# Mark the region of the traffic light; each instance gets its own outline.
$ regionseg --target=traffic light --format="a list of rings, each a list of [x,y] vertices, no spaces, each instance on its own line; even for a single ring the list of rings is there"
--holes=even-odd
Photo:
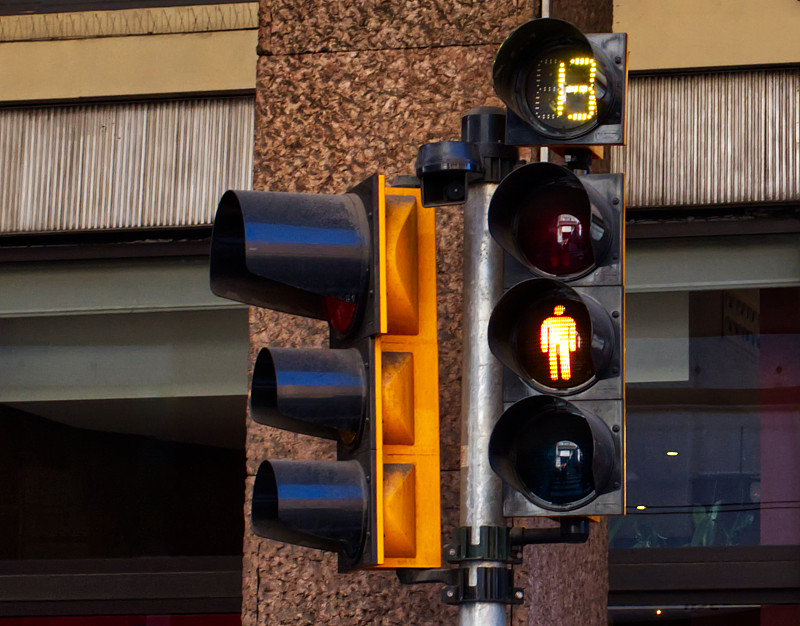
[[[506,39],[496,55],[492,72],[495,91],[508,108],[505,143],[509,145],[577,145],[622,144],[624,139],[624,113],[626,88],[627,34],[584,34],[569,22],[551,18],[529,20],[512,32]]]
[[[514,170],[500,182],[490,201],[488,216],[490,234],[504,250],[504,293],[493,309],[488,330],[490,350],[505,365],[504,398],[506,409],[496,424],[489,442],[489,463],[507,485],[504,495],[505,516],[622,514],[624,510],[624,399],[623,360],[624,233],[622,176],[617,174],[579,175],[564,167],[550,163],[531,163]]]
[[[421,206],[418,189],[387,187],[383,176],[374,176],[342,195],[239,191],[225,192],[217,210],[211,245],[211,288],[218,295],[265,308],[328,321],[331,348],[298,349],[264,348],[258,354],[251,383],[250,406],[253,420],[273,427],[336,441],[337,461],[269,460],[259,466],[253,489],[251,522],[256,534],[275,540],[339,553],[339,571],[367,568],[436,567],[440,566],[439,434],[435,235],[434,211]]]

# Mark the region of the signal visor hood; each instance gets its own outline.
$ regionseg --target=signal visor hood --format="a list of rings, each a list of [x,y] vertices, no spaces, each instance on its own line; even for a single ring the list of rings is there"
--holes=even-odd
[[[213,229],[211,248],[211,289],[216,295],[257,306],[318,319],[329,319],[330,299],[354,304],[362,300],[368,284],[371,234],[362,200],[355,194],[330,195],[275,192],[227,191],[220,201]]]

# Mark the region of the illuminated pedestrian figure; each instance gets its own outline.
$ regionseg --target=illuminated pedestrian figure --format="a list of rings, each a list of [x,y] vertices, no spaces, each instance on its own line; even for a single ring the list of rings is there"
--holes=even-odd
[[[571,379],[570,360],[570,353],[577,351],[579,338],[575,320],[569,316],[564,316],[565,308],[562,304],[554,307],[554,315],[545,319],[541,326],[540,348],[542,352],[549,355],[549,367],[551,380],[555,381],[559,379],[559,370],[562,381]]]

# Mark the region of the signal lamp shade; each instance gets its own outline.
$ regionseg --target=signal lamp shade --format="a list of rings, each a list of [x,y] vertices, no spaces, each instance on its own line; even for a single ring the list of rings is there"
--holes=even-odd
[[[259,423],[308,435],[337,440],[347,445],[355,444],[360,434],[366,405],[367,387],[365,368],[360,352],[355,349],[295,349],[261,348],[254,367],[250,401],[252,418]]]
[[[607,119],[609,111],[613,110],[620,87],[610,82],[615,80],[604,54],[597,54],[587,37],[573,25],[562,20],[546,18],[532,20],[520,26],[508,36],[497,52],[493,66],[493,86],[498,96],[517,117],[545,139],[570,141],[586,135]]]
[[[212,291],[219,296],[279,311],[335,322],[337,331],[344,333],[356,323],[366,300],[371,249],[371,234],[363,201],[355,194],[331,195],[273,192],[227,191],[220,201],[213,228],[210,259]]]
[[[368,505],[368,491],[363,469],[357,461],[265,461],[259,467],[253,489],[251,517],[254,530],[258,535],[277,541],[323,550],[337,552],[348,560],[355,561],[363,549]]]
[[[612,217],[607,214],[606,201],[596,196],[594,190],[583,185],[578,177],[566,168],[550,163],[532,163],[517,169],[504,178],[493,195],[489,209],[489,230],[497,242],[519,262],[537,275],[569,281],[577,279],[593,271],[608,255],[612,241],[610,226]]]
[[[489,444],[489,459],[492,468],[502,479],[536,506],[555,512],[569,511],[582,507],[601,495],[619,488],[618,445],[608,426],[595,415],[564,400],[550,396],[535,396],[523,399],[510,407],[501,417],[492,433]]]

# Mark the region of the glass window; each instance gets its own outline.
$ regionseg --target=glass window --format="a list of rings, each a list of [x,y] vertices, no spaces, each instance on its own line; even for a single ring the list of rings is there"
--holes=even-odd
[[[241,626],[241,618],[240,614],[226,615],[151,615],[147,615],[56,617],[38,617],[6,618],[0,617],[0,626]]]
[[[631,626],[657,624],[664,626],[787,626],[797,624],[800,619],[800,606],[791,605],[787,606],[776,606],[756,607],[748,606],[732,607],[716,606],[648,608],[630,607],[612,609],[609,616],[609,624]]]
[[[17,317],[0,318],[0,560],[129,559],[139,557],[201,557],[238,555],[242,552],[245,463],[247,309]]]
[[[0,406],[0,517],[0,559],[54,559],[168,556],[232,555],[241,553],[244,461],[241,450],[176,441],[167,441],[148,436],[79,428],[30,413]],[[231,413],[230,417],[242,420],[242,416]]]
[[[787,545],[800,545],[800,313],[800,287],[711,289],[628,294],[627,301],[627,516],[610,521],[611,548],[658,548]]]

